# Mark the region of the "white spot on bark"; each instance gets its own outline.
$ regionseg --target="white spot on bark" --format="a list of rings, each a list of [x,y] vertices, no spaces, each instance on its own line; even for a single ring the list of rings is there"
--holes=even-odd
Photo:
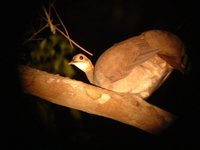
[[[68,84],[69,83],[67,79],[64,79],[62,80],[63,82]]]
[[[50,83],[54,81],[56,79],[52,78],[49,78],[47,81],[47,83]]]
[[[68,79],[62,79],[61,81],[67,84],[68,84],[73,88],[77,88],[78,86],[78,84],[73,82]]]
[[[100,98],[97,99],[97,100],[100,104],[104,104],[106,102],[111,98],[110,95],[106,94],[103,93]]]

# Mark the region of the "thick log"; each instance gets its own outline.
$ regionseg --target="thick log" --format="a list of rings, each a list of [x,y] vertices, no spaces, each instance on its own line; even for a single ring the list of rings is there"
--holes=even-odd
[[[25,92],[39,97],[43,99],[51,102],[56,104],[83,111],[89,113],[102,116],[116,120],[121,122],[141,129],[148,132],[153,133],[157,133],[161,131],[167,127],[171,124],[175,117],[174,115],[149,103],[138,97],[134,95],[124,94],[118,93],[104,89],[88,84],[79,81],[73,80],[67,77],[63,77],[59,75],[52,74],[36,69],[26,66],[20,66],[19,70],[22,86]]]

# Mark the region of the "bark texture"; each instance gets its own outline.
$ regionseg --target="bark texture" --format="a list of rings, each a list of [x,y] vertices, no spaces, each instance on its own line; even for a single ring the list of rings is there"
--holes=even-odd
[[[52,74],[36,69],[26,66],[19,66],[19,70],[22,86],[25,92],[39,97],[43,99],[51,102],[56,104],[83,111],[89,113],[102,116],[116,120],[121,122],[141,129],[148,132],[153,133],[157,133],[161,131],[170,125],[175,118],[173,114],[148,103],[142,99],[134,95],[127,94],[123,94],[107,90],[88,84],[65,77],[58,75]]]

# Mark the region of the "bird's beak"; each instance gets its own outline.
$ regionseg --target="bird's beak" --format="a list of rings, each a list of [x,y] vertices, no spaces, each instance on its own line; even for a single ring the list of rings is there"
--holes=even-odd
[[[73,60],[69,62],[68,65],[74,65],[75,61],[74,62]]]

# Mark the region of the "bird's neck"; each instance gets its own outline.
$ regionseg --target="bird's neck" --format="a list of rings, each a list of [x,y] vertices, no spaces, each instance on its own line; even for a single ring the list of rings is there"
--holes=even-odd
[[[90,83],[94,84],[94,66],[92,65],[89,70],[85,71],[85,73]]]

